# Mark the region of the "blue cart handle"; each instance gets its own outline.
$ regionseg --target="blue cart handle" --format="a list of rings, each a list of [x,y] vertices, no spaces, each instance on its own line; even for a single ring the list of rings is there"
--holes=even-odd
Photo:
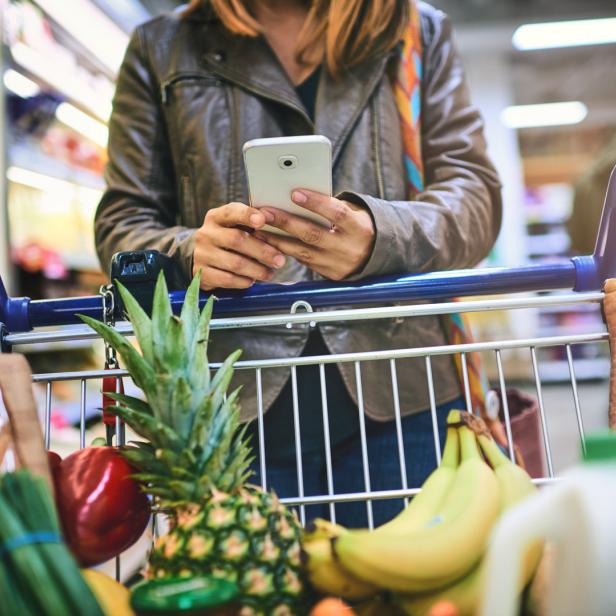
[[[322,281],[297,283],[292,285],[256,284],[248,290],[216,292],[215,316],[289,310],[296,301],[305,301],[315,308],[321,308],[425,300],[439,300],[447,298],[564,289],[579,291],[600,290],[605,280],[616,275],[616,166],[611,174],[593,256],[573,257],[568,261],[515,268],[499,268],[460,270],[425,274],[392,275],[365,279],[355,283]],[[102,296],[92,296],[52,300],[35,300],[9,297],[0,278],[0,322],[9,333],[25,332],[38,327],[79,323],[77,313],[103,319]],[[184,299],[185,291],[171,291],[170,296],[175,311],[179,313]],[[202,293],[202,301],[207,300],[208,294]]]

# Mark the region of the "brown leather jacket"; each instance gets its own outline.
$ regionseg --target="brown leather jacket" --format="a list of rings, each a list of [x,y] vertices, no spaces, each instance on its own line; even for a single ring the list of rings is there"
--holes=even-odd
[[[213,17],[201,13],[185,19],[176,14],[161,16],[140,27],[133,35],[119,77],[110,126],[109,163],[106,172],[107,189],[96,214],[96,243],[101,262],[107,270],[112,254],[119,250],[156,249],[175,257],[190,277],[194,232],[209,209],[234,201],[247,202],[247,188],[242,159],[242,143],[253,138],[316,133],[325,135],[332,141],[334,191],[369,207],[376,225],[376,244],[367,265],[354,279],[380,274],[433,271],[475,266],[490,251],[501,224],[500,181],[487,155],[480,115],[471,102],[463,69],[453,42],[450,22],[443,13],[422,2],[420,6],[424,52],[422,137],[427,189],[409,202],[406,192],[399,121],[391,85],[396,53],[365,61],[335,81],[322,71],[314,124],[264,39],[231,36]],[[320,327],[327,346],[334,353],[439,345],[447,343],[439,319],[435,317],[329,324]],[[307,326],[221,331],[213,337],[211,360],[219,360],[237,347],[244,348],[242,360],[299,356],[308,336]],[[364,362],[361,367],[365,412],[374,419],[387,420],[394,416],[389,362]],[[401,412],[406,415],[429,407],[425,362],[421,359],[397,361]],[[461,392],[450,356],[433,359],[437,404],[454,399]],[[235,379],[244,385],[242,400],[244,420],[257,416],[255,372],[239,371]],[[269,407],[288,378],[289,370],[267,368],[262,374],[264,406]],[[312,280],[319,276],[292,260],[279,275],[292,280]],[[354,363],[341,364],[340,370],[353,398],[356,394]]]

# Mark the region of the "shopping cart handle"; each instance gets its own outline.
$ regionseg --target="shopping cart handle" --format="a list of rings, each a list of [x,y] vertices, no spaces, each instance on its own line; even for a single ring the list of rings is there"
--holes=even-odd
[[[258,284],[247,290],[218,292],[214,310],[217,316],[289,310],[297,300],[306,302],[315,308],[425,300],[439,300],[454,297],[563,289],[578,291],[600,290],[605,280],[616,275],[616,167],[609,182],[594,254],[556,263],[549,263],[517,268],[501,268],[462,270],[424,274],[406,274],[367,279],[352,283],[321,281],[303,282],[291,285]],[[78,314],[84,314],[102,319],[102,298],[98,296],[45,300],[9,297],[0,278],[0,323],[9,333],[25,332],[37,327],[79,323]],[[185,291],[171,291],[170,296],[174,309],[179,313],[184,299]],[[202,301],[206,301],[207,295],[202,294]]]

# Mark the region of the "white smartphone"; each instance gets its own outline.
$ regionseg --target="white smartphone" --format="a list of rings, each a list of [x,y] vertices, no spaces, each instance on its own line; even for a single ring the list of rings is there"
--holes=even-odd
[[[332,196],[331,143],[326,137],[319,135],[286,137],[257,139],[246,142],[243,147],[243,153],[249,192],[250,205],[257,208],[265,206],[270,206],[310,220],[318,224],[329,227],[330,223],[324,218],[294,203],[291,198],[292,190],[303,188]],[[266,230],[276,233],[286,235],[282,230],[267,226]]]

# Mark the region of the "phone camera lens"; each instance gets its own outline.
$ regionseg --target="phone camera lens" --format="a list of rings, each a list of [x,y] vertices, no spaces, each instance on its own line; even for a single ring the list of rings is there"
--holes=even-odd
[[[290,155],[283,155],[278,158],[278,165],[283,169],[288,170],[292,169],[296,167],[298,163],[297,157]]]

